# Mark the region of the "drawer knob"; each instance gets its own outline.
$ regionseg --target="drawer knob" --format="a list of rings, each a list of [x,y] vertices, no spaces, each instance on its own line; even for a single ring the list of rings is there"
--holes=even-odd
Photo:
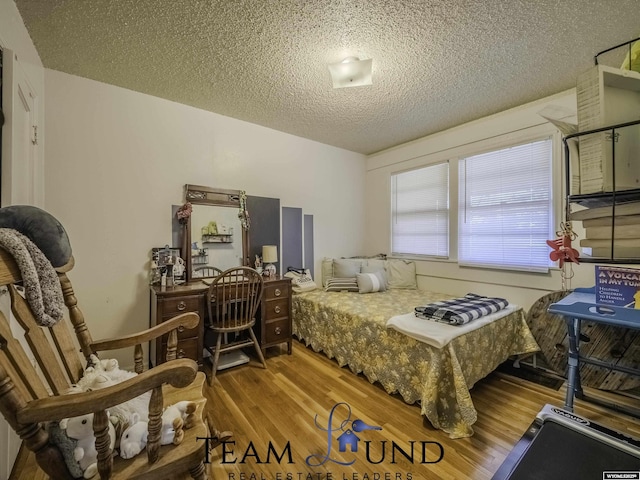
[[[177,309],[180,311],[182,311],[186,309],[186,303],[184,301],[180,301],[177,306]]]
[[[274,333],[277,335],[280,335],[282,331],[283,330],[279,327],[277,327],[274,329]]]
[[[177,354],[177,358],[184,358],[186,355],[186,353],[184,349],[179,349]]]
[[[281,307],[279,306],[275,306],[274,308],[274,312],[277,314],[279,314],[281,311]]]
[[[280,296],[282,292],[281,291],[279,288],[276,288],[274,292],[275,297],[276,296]]]
[[[180,325],[178,328],[178,332],[180,333],[184,332],[185,328],[184,326]]]

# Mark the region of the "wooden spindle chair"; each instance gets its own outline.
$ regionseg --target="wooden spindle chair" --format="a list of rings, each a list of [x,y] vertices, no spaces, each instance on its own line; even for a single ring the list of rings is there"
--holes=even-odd
[[[221,354],[253,345],[262,364],[266,369],[266,363],[259,344],[253,329],[256,321],[255,316],[260,305],[264,286],[261,274],[249,267],[236,267],[227,270],[215,278],[208,289],[207,300],[209,319],[208,328],[215,334],[216,342],[214,347],[207,345],[205,346],[213,356],[212,372],[209,378],[209,384],[213,385],[218,367],[219,359]],[[233,338],[224,344],[222,340],[241,332],[245,332],[249,337]]]
[[[194,278],[207,278],[216,277],[224,272],[219,268],[211,266],[200,266],[194,268]]]

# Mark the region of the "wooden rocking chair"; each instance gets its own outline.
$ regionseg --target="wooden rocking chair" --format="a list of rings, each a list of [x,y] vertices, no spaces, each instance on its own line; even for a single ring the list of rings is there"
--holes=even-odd
[[[50,328],[38,326],[31,307],[21,294],[21,274],[12,255],[0,248],[0,287],[8,288],[13,315],[24,332],[24,338],[13,334],[8,320],[0,311],[0,412],[23,441],[23,445],[33,452],[40,468],[53,479],[73,479],[60,448],[54,444],[47,429],[47,422],[94,413],[93,428],[98,459],[98,471],[101,479],[168,478],[183,478],[206,479],[205,461],[207,457],[207,448],[213,445],[216,432],[211,432],[204,415],[206,400],[203,396],[204,375],[192,360],[176,359],[177,329],[196,327],[200,321],[196,313],[183,314],[138,334],[97,342],[93,341],[77,303],[71,283],[66,273],[73,267],[73,256],[64,267],[56,268],[71,323],[75,332],[75,340],[66,317]],[[152,391],[149,406],[148,438],[147,451],[127,461],[110,452],[107,409],[140,395]],[[120,383],[93,391],[64,395],[78,381],[89,356],[103,351],[133,347],[136,376]],[[184,431],[184,440],[178,445],[160,446],[162,408],[182,400],[196,402],[195,424]],[[143,355],[142,344],[168,334],[167,362],[143,372]],[[39,367],[33,367],[25,350],[28,346]]]

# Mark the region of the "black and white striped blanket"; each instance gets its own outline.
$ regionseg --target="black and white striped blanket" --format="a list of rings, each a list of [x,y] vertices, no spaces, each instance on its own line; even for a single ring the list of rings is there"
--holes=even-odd
[[[423,306],[415,307],[415,316],[421,318],[436,321],[453,325],[463,325],[483,316],[502,310],[508,306],[508,301],[502,298],[490,297],[469,293],[463,297],[450,300],[436,302]]]

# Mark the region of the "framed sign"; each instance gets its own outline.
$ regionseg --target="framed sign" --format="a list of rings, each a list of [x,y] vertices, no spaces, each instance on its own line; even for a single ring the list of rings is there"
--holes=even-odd
[[[152,278],[151,283],[158,283],[163,275],[171,277],[173,283],[182,283],[186,282],[186,273],[185,262],[181,255],[181,249],[177,247],[170,247],[167,245],[164,247],[155,247],[151,249],[152,257]]]

